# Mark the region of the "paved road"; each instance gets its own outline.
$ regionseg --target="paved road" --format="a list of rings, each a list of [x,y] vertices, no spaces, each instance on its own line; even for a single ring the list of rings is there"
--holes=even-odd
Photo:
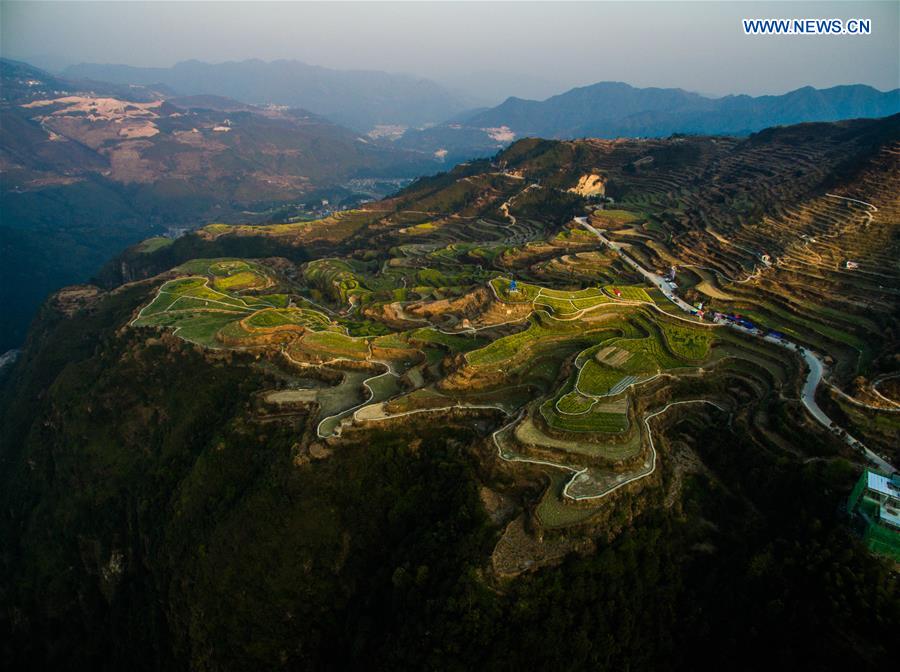
[[[817,354],[786,339],[780,339],[769,336],[761,336],[767,341],[798,352],[802,355],[809,369],[804,385],[801,397],[802,402],[814,419],[831,431],[838,426],[828,417],[815,400],[815,392],[823,378],[825,366]],[[620,245],[609,240],[598,230],[589,224],[586,217],[575,217],[576,221],[594,234],[611,249],[619,254],[621,258],[652,284],[658,287],[669,300],[685,312],[692,312],[694,308],[670,292],[663,278],[657,274],[643,268],[640,264],[625,253]],[[888,473],[895,473],[897,469],[877,454],[869,449],[859,440],[844,431],[844,441],[850,446],[863,452],[869,461]],[[760,337],[760,332],[748,329],[733,323],[727,323],[733,328],[746,334]]]
[[[672,293],[666,280],[661,276],[642,267],[639,263],[624,252],[622,246],[608,239],[597,229],[587,222],[587,217],[576,217],[575,220],[581,224],[596,236],[608,247],[619,254],[622,260],[644,277],[648,282],[656,287],[673,303],[685,312],[692,313],[695,309],[679,297]]]

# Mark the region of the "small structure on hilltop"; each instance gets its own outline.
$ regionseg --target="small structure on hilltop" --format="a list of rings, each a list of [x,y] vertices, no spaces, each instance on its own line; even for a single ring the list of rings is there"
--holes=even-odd
[[[769,266],[771,265],[771,256],[766,252],[762,252],[758,255],[760,260],[764,265]]]
[[[894,474],[890,476],[869,470],[865,470],[852,491],[847,504],[848,513],[856,519],[862,532],[865,543],[872,552],[900,561],[900,474]]]
[[[574,193],[589,199],[603,199],[605,196],[605,187],[608,179],[602,174],[590,173],[581,176],[577,184],[567,190],[570,193]]]
[[[847,260],[845,263],[845,269],[850,270],[856,270],[859,268],[859,264],[855,261]]]
[[[509,294],[518,293],[519,291],[518,287],[517,282],[514,278],[510,282],[509,286],[508,291]]]

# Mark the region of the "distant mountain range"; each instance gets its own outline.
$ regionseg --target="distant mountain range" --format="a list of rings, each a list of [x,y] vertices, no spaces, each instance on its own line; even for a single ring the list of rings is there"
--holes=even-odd
[[[492,154],[515,139],[530,136],[559,139],[586,137],[663,137],[676,133],[718,135],[745,135],[768,127],[814,121],[832,121],[851,118],[877,118],[900,112],[900,89],[882,92],[865,85],[840,86],[827,89],[805,87],[785,94],[754,97],[743,95],[710,98],[678,89],[636,88],[624,83],[604,82],[577,88],[543,101],[526,100],[512,97],[496,107],[476,111],[428,129],[407,132],[399,141],[402,146],[421,151],[446,153],[446,161]]]
[[[412,76],[375,71],[330,69],[292,60],[265,61],[251,60],[213,64],[190,60],[165,68],[147,68],[122,65],[82,64],[69,67],[63,74],[68,78],[96,80],[120,84],[163,85],[182,95],[215,94],[258,105],[283,105],[303,108],[327,117],[337,123],[366,132],[379,125],[419,126],[438,123],[473,106],[473,102],[449,91],[432,81]]]
[[[475,103],[429,80],[387,72],[329,69],[292,60],[267,61],[255,60],[211,64],[194,60],[182,62],[168,68],[147,68],[122,65],[84,64],[69,67],[63,73],[66,78],[148,87],[183,96],[209,94],[236,99],[248,104],[300,107],[361,132],[375,130],[378,137],[397,138],[398,146],[443,158],[446,165],[494,153],[519,137],[566,139],[585,137],[663,137],[673,134],[745,135],[768,127],[814,121],[883,117],[900,112],[900,88],[885,93],[861,84],[821,89],[806,87],[781,95],[707,97],[680,89],[638,88],[619,82],[606,82],[575,88],[542,101],[511,97],[495,107],[473,109]]]

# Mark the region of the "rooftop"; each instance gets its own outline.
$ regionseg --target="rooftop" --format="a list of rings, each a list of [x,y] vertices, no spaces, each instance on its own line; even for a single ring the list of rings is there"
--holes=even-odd
[[[900,498],[900,489],[896,481],[886,476],[868,470],[867,475],[867,489],[892,498]]]

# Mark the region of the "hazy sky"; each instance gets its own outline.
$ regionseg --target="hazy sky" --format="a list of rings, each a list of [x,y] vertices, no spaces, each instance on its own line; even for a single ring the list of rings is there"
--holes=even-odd
[[[624,81],[637,86],[679,87],[708,94],[743,93],[779,93],[808,84],[818,87],[849,83],[867,83],[883,90],[900,86],[900,2],[538,2],[389,3],[235,2],[0,2],[0,47],[4,56],[32,61],[49,68],[84,61],[166,66],[191,58],[207,61],[290,58],[333,68],[378,69],[426,76],[471,93],[501,99],[508,95],[542,98],[575,86],[606,80]],[[833,18],[871,18],[872,36],[744,36],[741,18]]]

